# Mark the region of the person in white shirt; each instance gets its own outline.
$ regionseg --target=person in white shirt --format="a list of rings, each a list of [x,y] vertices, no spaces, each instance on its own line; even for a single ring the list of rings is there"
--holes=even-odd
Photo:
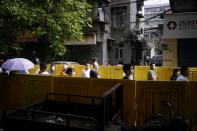
[[[63,69],[61,73],[63,74],[61,75],[66,75],[66,71],[69,67],[68,64],[64,64],[63,67]]]
[[[181,67],[180,71],[180,75],[178,77],[176,81],[189,81],[188,76],[189,78],[189,68],[185,66],[184,66],[182,67]]]
[[[85,69],[83,69],[81,73],[81,77],[86,78],[90,78],[90,65],[88,63],[85,65]]]
[[[156,69],[155,63],[151,63],[150,65],[150,69],[147,74],[148,81],[149,80],[157,80],[157,76],[154,70]]]

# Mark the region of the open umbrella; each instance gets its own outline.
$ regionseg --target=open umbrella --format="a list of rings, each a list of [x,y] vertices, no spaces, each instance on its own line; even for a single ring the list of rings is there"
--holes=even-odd
[[[34,64],[29,60],[24,58],[13,58],[15,59],[10,59],[4,62],[1,67],[3,69],[5,69],[9,71],[16,70],[27,70],[33,68],[34,68]]]

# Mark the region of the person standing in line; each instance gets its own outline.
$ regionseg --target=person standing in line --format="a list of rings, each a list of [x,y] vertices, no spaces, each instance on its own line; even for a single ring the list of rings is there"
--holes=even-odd
[[[98,66],[98,63],[96,59],[93,59],[92,61],[92,65],[97,64]]]
[[[74,77],[75,76],[75,72],[74,68],[70,67],[68,67],[66,71],[67,72],[65,72],[67,77]]]
[[[48,69],[49,74],[54,75],[55,75],[55,65],[53,64],[51,64],[49,70]]]
[[[176,81],[179,75],[180,75],[180,71],[179,68],[175,68],[174,70],[173,68],[173,73],[170,78],[170,80],[172,80]]]
[[[189,68],[186,66],[184,66],[180,68],[180,74],[177,79],[176,81],[189,81],[188,77],[189,79]]]
[[[90,65],[87,63],[86,62],[85,69],[83,69],[81,73],[81,77],[86,78],[90,78]]]
[[[157,80],[157,76],[154,70],[156,69],[155,63],[151,63],[150,65],[150,69],[147,74],[148,81],[149,80]]]
[[[66,71],[69,67],[68,64],[63,64],[63,68],[61,73],[62,75],[66,75]]]
[[[98,67],[99,69],[98,64],[99,63],[93,63],[93,69],[90,70],[90,78],[100,78],[98,72]]]
[[[49,72],[47,70],[47,65],[45,63],[41,63],[40,65],[40,69],[35,72],[35,74],[40,75],[49,75]]]
[[[132,75],[133,71],[133,67],[129,64],[124,64],[123,67],[124,76],[123,79],[133,80],[133,73]]]

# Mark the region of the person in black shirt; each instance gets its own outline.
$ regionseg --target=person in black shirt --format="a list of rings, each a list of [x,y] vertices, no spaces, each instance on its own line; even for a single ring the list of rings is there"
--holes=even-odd
[[[132,76],[131,78],[133,68],[132,67],[130,64],[124,64],[123,67],[124,75],[123,79],[125,79],[132,80],[133,78]]]
[[[173,68],[173,73],[170,78],[170,80],[172,80],[176,81],[180,73],[180,72],[179,68],[175,68],[174,70]]]

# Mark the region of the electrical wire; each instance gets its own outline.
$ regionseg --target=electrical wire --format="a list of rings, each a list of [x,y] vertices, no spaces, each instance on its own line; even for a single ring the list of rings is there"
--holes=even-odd
[[[149,20],[153,19],[166,13],[167,12],[172,10],[173,9],[169,9],[165,11],[154,16],[146,19],[140,22],[141,23],[143,23]],[[176,8],[183,4],[184,3],[180,2],[176,5],[175,9]],[[131,23],[135,23],[137,22],[133,22]]]
[[[169,11],[171,11],[171,9],[169,9],[163,12],[158,14],[146,19],[146,20],[139,22],[142,23],[143,23],[147,21],[157,17],[162,15]]]

